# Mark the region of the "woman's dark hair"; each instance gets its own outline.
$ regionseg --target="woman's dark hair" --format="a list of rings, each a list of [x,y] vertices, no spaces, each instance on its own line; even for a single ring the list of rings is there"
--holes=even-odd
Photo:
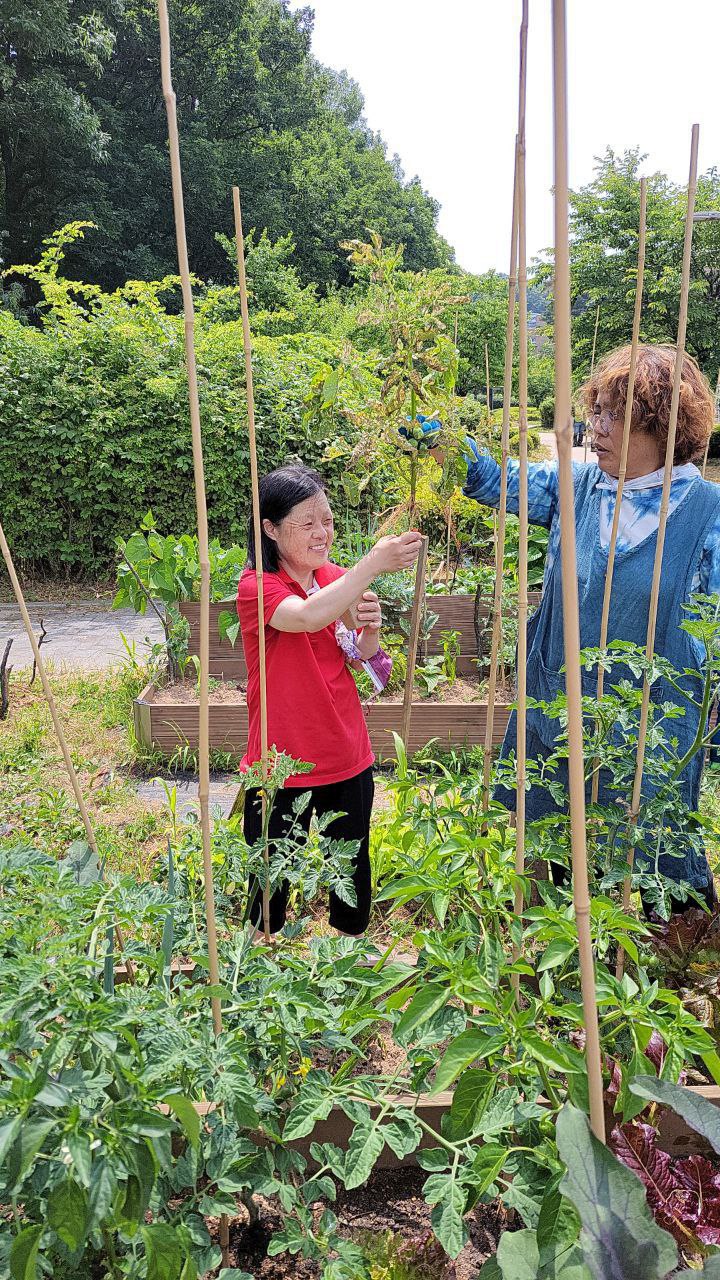
[[[288,464],[269,473],[260,479],[259,488],[260,521],[268,520],[276,526],[286,517],[295,506],[320,492],[325,492],[326,486],[319,473],[300,464]],[[262,568],[264,572],[277,572],[279,568],[279,558],[277,544],[262,528],[261,539]],[[252,513],[249,520],[246,566],[253,569],[256,565],[254,527]]]

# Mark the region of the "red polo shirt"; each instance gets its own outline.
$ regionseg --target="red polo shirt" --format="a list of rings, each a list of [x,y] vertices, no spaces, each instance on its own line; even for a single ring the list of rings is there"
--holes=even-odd
[[[269,745],[293,757],[316,765],[312,773],[290,777],[287,787],[308,787],[335,783],[358,775],[373,763],[374,758],[354,678],[335,639],[334,623],[317,632],[280,632],[269,623],[280,602],[294,594],[306,600],[306,591],[283,570],[263,574]],[[239,581],[237,605],[248,672],[247,699],[249,718],[248,748],[240,769],[245,769],[260,759],[259,663],[256,570],[245,569]],[[344,569],[329,562],[315,573],[316,584],[322,588],[343,575]]]

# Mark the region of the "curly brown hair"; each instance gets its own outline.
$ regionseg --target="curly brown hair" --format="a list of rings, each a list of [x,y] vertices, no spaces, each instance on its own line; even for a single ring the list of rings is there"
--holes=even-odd
[[[667,441],[676,354],[676,347],[669,345],[640,345],[638,349],[631,429],[645,431],[655,436],[663,454]],[[674,456],[674,463],[678,465],[702,457],[714,423],[714,399],[707,381],[693,358],[686,354],[683,362]],[[599,364],[591,377],[579,390],[585,410],[589,414],[599,397],[606,398],[612,411],[624,416],[629,378],[631,347],[626,345],[608,354]]]

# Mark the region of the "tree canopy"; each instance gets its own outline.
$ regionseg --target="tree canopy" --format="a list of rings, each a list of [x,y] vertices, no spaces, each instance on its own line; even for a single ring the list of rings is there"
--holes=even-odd
[[[345,75],[322,67],[309,51],[313,17],[309,7],[292,13],[284,0],[174,0],[170,12],[191,266],[203,279],[230,279],[229,263],[214,233],[232,231],[231,185],[241,186],[245,227],[267,232],[273,241],[292,232],[296,246],[295,261],[302,282],[314,281],[322,290],[348,279],[346,262],[337,242],[348,236],[362,236],[370,224],[387,240],[404,242],[406,264],[413,269],[446,265],[453,255],[435,229],[438,206],[416,178],[406,181],[397,159],[388,158],[382,139],[364,124],[361,90]],[[79,219],[91,219],[99,228],[91,239],[76,243],[67,268],[82,279],[115,289],[129,278],[159,279],[176,268],[164,106],[161,95],[156,5],[153,0],[43,0],[24,8],[9,0],[0,0],[3,69],[0,84],[0,227],[4,262],[19,263],[37,258],[43,239],[61,225]]]
[[[579,377],[589,373],[596,313],[599,305],[597,356],[631,340],[635,290],[639,215],[639,185],[644,157],[637,148],[618,155],[610,149],[597,161],[594,180],[571,194],[571,264],[573,367]],[[675,342],[677,333],[685,213],[687,206],[686,187],[673,184],[663,173],[648,174],[646,258],[640,340],[648,342]],[[710,221],[697,223],[694,228],[687,338],[687,348],[714,385],[720,363],[720,224]],[[699,178],[696,210],[720,209],[720,175],[715,167]],[[538,265],[537,278],[552,285],[552,263],[547,261]]]

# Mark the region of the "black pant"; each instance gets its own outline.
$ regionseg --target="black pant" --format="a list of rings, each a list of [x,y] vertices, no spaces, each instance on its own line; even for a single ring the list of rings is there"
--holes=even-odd
[[[369,919],[371,903],[371,875],[369,853],[370,821],[374,795],[374,781],[371,767],[358,775],[338,783],[317,786],[286,788],[278,792],[270,816],[269,841],[287,836],[294,821],[307,833],[314,813],[320,816],[332,812],[342,814],[324,829],[323,834],[331,839],[360,842],[352,877],[357,899],[356,907],[344,902],[331,890],[329,919],[331,926],[347,934],[359,935],[365,931]],[[259,792],[247,792],[244,813],[244,835],[249,846],[261,837],[261,804]],[[289,885],[283,881],[270,897],[270,933],[278,932],[285,924]],[[262,889],[255,878],[250,888],[250,920],[260,928],[262,919]],[[298,818],[294,817],[292,810],[293,801],[306,791],[310,791],[311,801]]]

